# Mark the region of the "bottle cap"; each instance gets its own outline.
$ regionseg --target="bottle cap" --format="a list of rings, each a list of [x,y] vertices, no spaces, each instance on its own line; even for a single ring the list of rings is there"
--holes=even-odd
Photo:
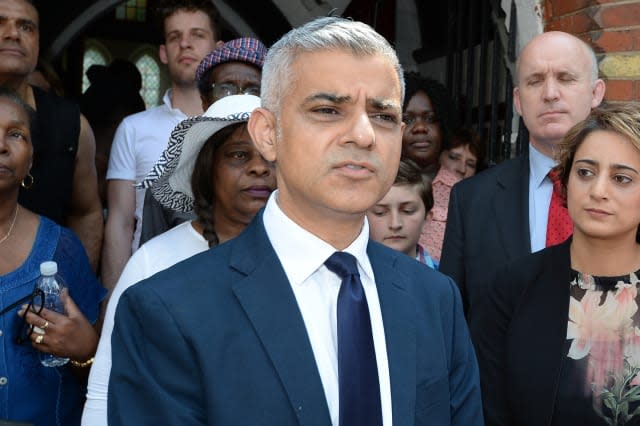
[[[41,275],[51,276],[56,274],[58,270],[56,261],[47,261],[40,264],[40,269]]]

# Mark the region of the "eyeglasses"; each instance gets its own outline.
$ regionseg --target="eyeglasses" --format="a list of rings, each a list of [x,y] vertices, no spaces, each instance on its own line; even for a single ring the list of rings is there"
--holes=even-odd
[[[228,96],[240,94],[252,95],[256,96],[260,96],[260,92],[261,88],[259,85],[252,84],[242,87],[232,83],[225,83],[215,84],[214,82],[211,86],[213,92],[212,94],[214,100],[218,100]]]
[[[39,288],[35,288],[32,293],[18,300],[6,307],[0,312],[0,316],[11,311],[22,304],[28,301],[28,304],[25,313],[29,310],[37,314],[40,314],[44,307],[45,296],[43,291]],[[16,343],[21,344],[30,340],[30,337],[33,332],[33,326],[26,321],[25,315],[22,315],[20,323],[20,328],[16,338]]]
[[[403,113],[402,117],[402,121],[408,126],[412,126],[417,123],[418,119],[428,125],[438,123],[438,120],[434,112],[425,112],[420,114],[408,113]]]

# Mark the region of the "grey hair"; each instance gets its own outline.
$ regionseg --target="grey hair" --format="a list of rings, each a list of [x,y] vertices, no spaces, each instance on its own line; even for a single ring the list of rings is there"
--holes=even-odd
[[[376,32],[373,28],[366,24],[339,17],[324,17],[318,18],[288,32],[269,49],[262,70],[261,94],[262,106],[275,113],[279,113],[281,100],[294,83],[292,79],[291,67],[299,54],[327,50],[343,50],[359,56],[381,55],[387,58],[396,71],[401,87],[401,105],[404,99],[405,87],[402,67],[394,49],[385,38]]]

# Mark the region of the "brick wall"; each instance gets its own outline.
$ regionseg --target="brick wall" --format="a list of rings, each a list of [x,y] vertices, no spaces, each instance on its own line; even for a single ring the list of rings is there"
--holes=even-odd
[[[640,102],[640,0],[542,0],[544,27],[545,31],[559,30],[574,34],[586,41],[594,48],[598,58],[601,77],[607,82],[605,99],[612,101],[631,101]]]

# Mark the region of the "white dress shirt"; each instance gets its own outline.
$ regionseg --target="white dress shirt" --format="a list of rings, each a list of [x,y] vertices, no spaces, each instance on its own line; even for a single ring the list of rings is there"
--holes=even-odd
[[[547,176],[549,172],[556,164],[554,160],[544,155],[529,144],[529,165],[530,169],[529,186],[529,220],[530,232],[531,252],[536,252],[546,247],[546,236],[548,217],[548,213],[553,189],[553,185],[549,177]]]
[[[337,301],[341,280],[337,275],[324,266],[324,262],[336,251],[334,247],[304,229],[287,217],[277,204],[278,190],[271,194],[265,208],[263,219],[266,232],[288,278],[303,318],[323,387],[333,426],[339,426],[339,390],[337,348]],[[372,268],[366,251],[369,238],[368,223],[364,217],[362,231],[354,242],[344,250],[356,257],[360,276],[368,304],[379,379],[383,425],[392,426],[392,410],[389,371],[385,337],[380,304]]]

